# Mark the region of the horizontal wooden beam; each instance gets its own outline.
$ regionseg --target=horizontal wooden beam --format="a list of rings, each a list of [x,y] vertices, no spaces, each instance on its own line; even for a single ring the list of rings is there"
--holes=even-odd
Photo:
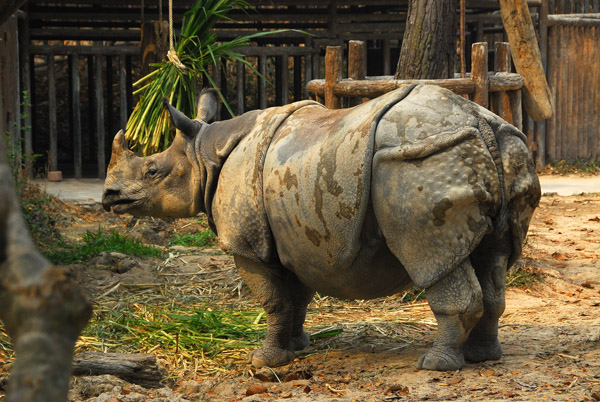
[[[433,80],[413,80],[373,79],[375,77],[362,80],[354,80],[344,79],[338,82],[333,88],[335,95],[342,97],[360,97],[375,98],[400,87],[411,84],[437,85],[450,90],[458,94],[472,94],[475,90],[475,85],[470,78],[460,78]],[[522,89],[524,83],[523,78],[519,74],[511,73],[496,73],[490,72],[489,79],[490,83],[489,92],[499,92]],[[312,93],[322,98],[325,93],[324,88],[325,80],[321,79],[316,79],[310,81],[307,85],[307,90]]]
[[[78,45],[74,46],[58,45],[36,45],[34,46],[30,46],[30,54],[35,55],[71,55],[75,54],[82,55],[119,55],[140,56],[140,46],[82,46]]]

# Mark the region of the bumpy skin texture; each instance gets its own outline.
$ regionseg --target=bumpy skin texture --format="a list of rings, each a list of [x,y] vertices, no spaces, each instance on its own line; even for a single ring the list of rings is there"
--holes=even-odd
[[[351,109],[328,110],[310,101],[249,113],[227,122],[209,124],[188,120],[171,110],[179,134],[169,151],[139,160],[123,148],[119,134],[115,139],[104,199],[105,208],[125,212],[163,216],[183,216],[205,211],[224,248],[232,251],[243,278],[266,310],[268,330],[264,344],[250,356],[255,366],[276,366],[288,363],[310,341],[302,328],[308,304],[314,291],[344,298],[373,298],[393,294],[412,284],[428,289],[428,300],[440,326],[433,348],[420,359],[416,367],[435,370],[457,370],[466,360],[481,361],[500,358],[502,351],[497,337],[498,320],[504,309],[504,276],[519,255],[527,227],[540,196],[539,183],[526,149],[523,134],[490,112],[461,97],[435,86],[407,86]],[[145,202],[130,201],[132,192],[140,193]],[[161,175],[148,174],[148,166],[156,166]]]

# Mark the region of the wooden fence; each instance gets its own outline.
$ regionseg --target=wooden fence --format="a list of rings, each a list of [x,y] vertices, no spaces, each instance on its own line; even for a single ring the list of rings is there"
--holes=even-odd
[[[67,177],[92,177],[104,178],[109,157],[112,137],[119,129],[124,128],[136,100],[132,95],[132,77],[140,61],[140,50],[138,46],[73,46],[40,45],[28,47],[27,51],[32,63],[30,78],[33,108],[28,112],[38,117],[33,121],[35,136],[26,138],[26,149],[47,149],[47,170],[64,170]],[[211,75],[237,114],[253,109],[285,104],[306,98],[306,83],[314,77],[320,68],[321,59],[314,48],[301,46],[269,47],[255,47],[239,48],[239,52],[260,72],[259,77],[240,61],[235,64],[233,71],[228,71],[229,63],[217,68],[213,66]],[[221,108],[220,118],[230,118],[225,108]]]
[[[550,15],[548,19],[548,47],[547,76],[552,93],[555,112],[554,116],[546,122],[545,143],[545,155],[549,161],[587,157],[600,157],[600,19],[600,14],[576,14],[574,15]]]
[[[521,91],[523,79],[520,75],[510,72],[510,51],[507,43],[495,43],[494,64],[495,72],[489,72],[488,63],[488,42],[475,43],[472,47],[472,71],[466,78],[458,78],[431,80],[395,80],[391,77],[366,77],[364,43],[357,41],[351,41],[349,50],[348,69],[348,79],[342,79],[343,62],[341,47],[333,46],[327,48],[325,67],[325,79],[318,79],[310,81],[307,86],[310,97],[323,103],[330,108],[338,108],[355,103],[351,98],[359,98],[363,101],[376,97],[400,87],[414,83],[439,85],[458,94],[467,96],[480,105],[489,109],[522,130]]]

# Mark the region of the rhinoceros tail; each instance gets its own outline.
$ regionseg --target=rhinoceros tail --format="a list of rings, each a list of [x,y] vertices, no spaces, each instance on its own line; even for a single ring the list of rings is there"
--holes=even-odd
[[[499,182],[500,204],[500,208],[497,215],[494,219],[494,228],[497,233],[504,233],[508,226],[508,209],[506,195],[505,177],[503,165],[499,147],[494,131],[488,122],[480,115],[478,118],[478,126],[480,135],[492,157],[496,170]]]

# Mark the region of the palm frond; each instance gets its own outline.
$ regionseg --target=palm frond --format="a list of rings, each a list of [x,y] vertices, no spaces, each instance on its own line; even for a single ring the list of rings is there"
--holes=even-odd
[[[211,64],[221,68],[221,60],[230,60],[241,61],[255,73],[259,74],[235,49],[249,45],[251,40],[266,35],[283,32],[282,30],[262,32],[240,37],[220,44],[211,30],[215,23],[222,19],[232,20],[227,17],[228,12],[235,8],[249,9],[250,5],[246,0],[196,0],[191,9],[184,14],[181,30],[174,46],[178,58],[185,67],[185,72],[168,61],[157,64],[156,69],[136,82],[134,94],[141,95],[126,125],[126,137],[134,149],[146,155],[166,149],[171,143],[174,133],[168,113],[162,108],[162,98],[165,97],[181,111],[188,116],[195,117],[197,106],[195,102],[199,86],[205,76],[213,87],[217,86],[208,71]],[[219,93],[224,105],[233,117],[233,112],[223,96]]]

